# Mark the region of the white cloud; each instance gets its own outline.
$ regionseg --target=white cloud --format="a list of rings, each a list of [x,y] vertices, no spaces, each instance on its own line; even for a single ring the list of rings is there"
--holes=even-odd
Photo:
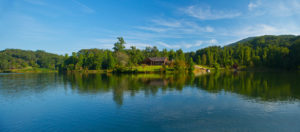
[[[134,42],[130,42],[130,40],[126,45],[125,44],[126,48],[131,48],[129,47],[134,46],[139,49],[145,49],[147,47],[151,47],[152,45],[144,43]]]
[[[248,5],[248,9],[253,13],[256,15],[263,15],[280,16],[278,17],[286,16],[299,15],[300,13],[300,1],[298,0],[271,0],[273,1],[267,0],[256,0],[258,1],[250,2]]]
[[[205,46],[214,45],[218,44],[218,41],[215,39],[212,39],[204,41],[200,40],[198,40],[194,43],[190,45],[193,45],[190,47],[194,47]]]
[[[183,46],[184,44],[185,48],[196,48],[203,47],[207,46],[214,45],[218,44],[218,41],[215,39],[212,39],[208,40],[204,40],[206,41],[198,40],[194,42],[196,43],[182,44]]]
[[[217,10],[213,10],[209,7],[194,6],[190,6],[182,10],[188,15],[197,18],[201,20],[208,20],[225,19],[237,17],[241,15],[241,13],[236,11],[229,11]]]
[[[94,13],[94,10],[90,8],[86,5],[78,1],[74,0],[72,1],[77,4],[81,9],[83,12],[88,13]]]
[[[216,39],[212,39],[207,42],[210,44],[218,44],[218,41]]]
[[[170,38],[175,38],[173,39],[178,38],[176,39],[181,38],[185,37],[181,34],[177,34],[176,32],[158,32],[152,33],[152,32],[136,31],[128,31],[130,32],[126,32],[126,34],[122,35],[122,34],[118,36],[122,36],[127,39],[131,39],[148,40],[148,41],[151,40],[157,39]]]
[[[275,27],[269,25],[263,24],[258,24],[258,25],[246,27],[243,29],[239,31],[237,31],[237,34],[239,34],[243,36],[251,36],[266,35],[270,34],[271,36],[271,34],[275,35],[273,34],[277,34],[279,33],[279,29],[278,29]]]
[[[96,44],[92,45],[89,46],[94,46],[94,48],[98,48],[97,47],[105,49],[112,49],[114,45],[115,42],[117,42],[117,39],[102,38],[97,38],[92,40],[96,42]]]
[[[251,11],[256,8],[260,6],[261,5],[261,1],[260,0],[255,2],[250,2],[248,5],[248,9]]]
[[[167,48],[180,48],[182,46],[178,45],[175,45],[171,44],[173,45],[162,42],[157,42],[157,44],[161,45]]]
[[[300,14],[300,1],[292,0],[289,1],[281,2],[269,4],[270,7],[268,8],[272,15],[286,16],[297,15],[295,14]]]
[[[136,28],[149,31],[158,32],[164,32],[168,30],[167,28],[151,27],[140,26]]]
[[[194,45],[188,44],[183,45],[186,47],[184,48],[190,48]]]
[[[60,29],[58,29],[54,27],[51,27],[47,25],[42,23],[37,19],[31,16],[17,13],[9,13],[4,15],[3,16],[0,20],[0,29],[8,28],[10,30],[4,31],[5,30],[1,31],[6,33],[4,34],[8,34],[11,35],[17,40],[28,40],[37,41],[42,40],[46,41],[52,40],[56,40],[57,38],[53,36],[64,34],[66,30]]]
[[[92,39],[97,43],[93,46],[102,48],[107,49],[112,49],[114,46],[114,42],[115,44],[118,40],[117,39],[107,38],[95,38],[97,39]],[[125,46],[127,48],[131,48],[129,47],[134,46],[139,49],[143,49],[148,46],[152,46],[149,44],[144,43],[134,40],[129,40],[125,38],[126,40],[125,39],[126,43]]]
[[[209,26],[199,26],[197,23],[189,21],[184,21],[183,23],[184,27],[180,29],[178,28],[176,29],[181,30],[181,32],[187,33],[198,34],[196,33],[209,32],[213,32],[214,30],[214,28]]]
[[[296,35],[300,33],[300,27],[296,25],[291,24],[283,25],[274,25],[260,24],[256,24],[258,25],[244,27],[235,29],[231,31],[231,33],[226,35],[233,36],[237,36],[241,38],[256,36],[267,35],[279,35],[288,34],[292,34]]]
[[[215,29],[209,26],[208,26],[204,28],[207,30],[205,31],[209,32],[213,32],[214,30]]]
[[[195,42],[197,43],[194,44],[194,46],[201,46],[203,43],[203,41],[199,40]]]
[[[206,41],[198,40],[193,43],[189,43],[183,42],[170,45],[172,44],[168,44],[166,43],[159,41],[161,42],[158,42],[156,43],[167,48],[174,48],[172,49],[176,48],[174,49],[179,48],[186,48],[184,49],[197,48],[207,46],[214,45],[218,44],[218,41],[215,39],[212,39],[208,40],[204,40]]]
[[[175,20],[169,21],[162,19],[156,19],[152,20],[152,22],[158,25],[169,27],[180,27],[181,25],[181,23],[180,22]]]
[[[162,33],[160,34],[156,34],[160,36],[165,36],[167,33],[169,37],[170,35],[186,37],[186,35],[194,35],[198,34],[209,33],[214,32],[214,28],[210,26],[201,26],[198,24],[192,21],[182,20],[174,20],[171,22],[167,22],[169,21],[162,19],[158,19],[160,20],[152,20],[153,23],[150,24],[150,26],[141,26],[135,27],[142,30],[155,32],[158,33]],[[160,21],[163,23],[158,23]],[[166,24],[167,23],[169,24]]]

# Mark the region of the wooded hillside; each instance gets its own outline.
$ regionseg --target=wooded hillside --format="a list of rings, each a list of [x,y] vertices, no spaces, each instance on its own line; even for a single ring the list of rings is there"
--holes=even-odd
[[[96,70],[107,69],[112,70],[118,68],[131,67],[136,66],[141,64],[146,57],[168,57],[172,62],[169,66],[175,69],[188,69],[195,63],[201,65],[218,68],[221,67],[230,68],[234,65],[257,68],[270,68],[293,69],[300,69],[300,36],[286,35],[278,36],[274,36],[266,35],[268,36],[251,37],[223,47],[217,46],[213,46],[197,50],[198,51],[184,53],[182,49],[175,50],[170,50],[164,49],[160,51],[157,47],[146,47],[146,49],[138,49],[133,46],[129,49],[125,49],[125,40],[120,36],[114,46],[113,50],[95,49],[83,49],[78,52],[73,52],[71,56],[68,55],[62,56],[38,50],[39,51],[32,51],[16,49],[7,49],[0,52],[0,69],[21,69],[29,66],[32,67],[66,70]]]

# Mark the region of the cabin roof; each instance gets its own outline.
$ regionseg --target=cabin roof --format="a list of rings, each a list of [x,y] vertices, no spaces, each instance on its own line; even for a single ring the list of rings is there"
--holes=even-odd
[[[167,57],[149,57],[148,59],[152,61],[165,61]]]

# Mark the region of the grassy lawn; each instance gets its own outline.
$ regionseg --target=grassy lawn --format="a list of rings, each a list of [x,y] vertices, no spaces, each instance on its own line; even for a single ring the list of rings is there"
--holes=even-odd
[[[161,71],[159,70],[163,67],[160,65],[151,66],[145,65],[147,66],[138,66],[134,67],[135,70],[136,68],[138,72],[156,72]]]
[[[202,65],[194,65],[200,67],[207,69],[215,69],[212,67],[210,67]]]
[[[57,72],[57,70],[55,70],[44,68],[38,68],[26,67],[28,68],[20,69],[12,69],[5,72],[21,73],[46,73],[53,72]]]
[[[138,74],[134,76],[137,78],[142,78],[140,79],[151,78],[152,79],[157,78],[157,79],[161,78],[161,74]]]
[[[111,70],[74,70],[70,71],[67,72],[73,72],[86,73],[108,73],[113,71]]]

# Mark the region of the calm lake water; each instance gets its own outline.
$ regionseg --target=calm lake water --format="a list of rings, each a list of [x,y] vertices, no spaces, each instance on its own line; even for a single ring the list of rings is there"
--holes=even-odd
[[[215,131],[288,131],[286,132],[300,131],[300,74],[296,72],[292,73],[270,73],[266,72],[260,73],[246,72],[230,73],[215,73],[198,76],[185,74],[171,75],[144,74],[132,75],[78,74],[0,74],[0,131],[116,131]]]

